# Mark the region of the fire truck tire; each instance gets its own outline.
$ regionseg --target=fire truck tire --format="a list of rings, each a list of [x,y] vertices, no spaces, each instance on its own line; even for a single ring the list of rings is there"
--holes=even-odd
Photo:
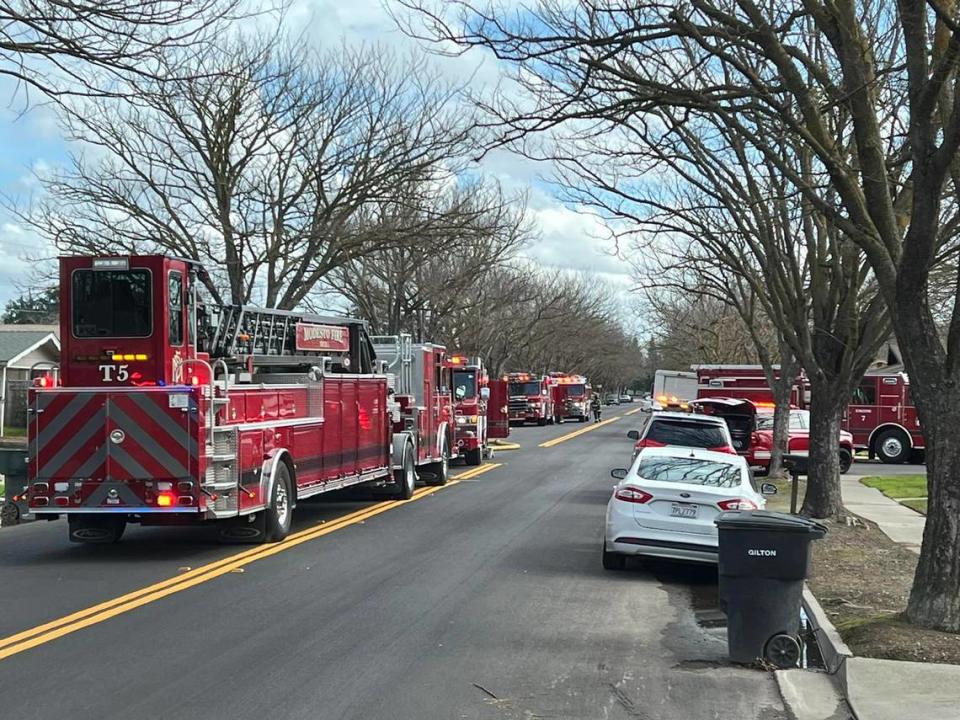
[[[404,450],[403,459],[403,467],[399,470],[394,470],[394,479],[396,487],[395,492],[396,499],[401,500],[407,500],[411,499],[414,493],[417,478],[414,464],[413,447],[411,444],[407,444]]]
[[[71,542],[86,544],[107,544],[119,542],[123,534],[126,526],[126,519],[122,517],[94,515],[71,515],[68,518],[69,538]]]
[[[898,464],[907,462],[910,457],[911,449],[909,440],[902,431],[895,429],[889,429],[880,433],[875,442],[876,454],[884,464]]]
[[[850,470],[853,461],[853,457],[850,451],[844,447],[839,450],[839,466],[841,474],[846,474]]]
[[[289,469],[284,462],[279,462],[276,472],[276,477],[269,505],[264,512],[266,521],[265,538],[266,542],[278,542],[284,540],[289,533],[292,523],[294,497]]]
[[[476,466],[481,464],[482,460],[482,450],[479,448],[478,448],[465,452],[465,463],[469,466]]]
[[[537,425],[541,427],[545,426],[547,423],[547,418],[543,417],[537,419]]]
[[[427,485],[434,486],[443,486],[448,482],[449,476],[449,452],[446,441],[444,439],[442,450],[442,460],[428,465],[424,468],[429,477],[425,481]]]

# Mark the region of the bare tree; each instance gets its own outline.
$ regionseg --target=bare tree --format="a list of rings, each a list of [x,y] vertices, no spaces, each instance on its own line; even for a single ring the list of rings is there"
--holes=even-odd
[[[955,432],[960,416],[960,279],[953,275],[946,330],[942,332],[935,309],[937,266],[956,250],[960,136],[960,20],[956,1],[900,0],[895,4],[873,0],[796,0],[772,4],[748,0],[695,0],[684,5],[610,2],[600,4],[543,2],[536,13],[480,12],[465,3],[453,3],[464,15],[450,23],[438,10],[429,15],[433,34],[467,47],[480,44],[521,67],[528,87],[560,90],[507,125],[507,136],[517,137],[571,119],[583,119],[569,100],[595,94],[598,84],[615,90],[606,97],[609,111],[640,118],[656,107],[673,106],[694,114],[709,115],[762,156],[831,225],[822,242],[854,246],[865,254],[902,348],[927,445],[929,508],[920,560],[908,607],[908,618],[922,625],[960,631],[960,525],[955,521],[960,503],[960,448]],[[781,153],[777,136],[810,160],[807,165]],[[774,130],[770,136],[758,139],[757,129]]]
[[[210,292],[238,304],[254,300],[271,307],[294,308],[333,270],[359,256],[407,241],[411,232],[420,229],[420,219],[396,212],[396,221],[412,217],[413,227],[396,226],[386,235],[365,220],[378,206],[421,207],[462,167],[470,143],[471,115],[453,102],[454,88],[433,82],[422,61],[400,58],[378,48],[317,54],[267,36],[256,42],[247,37],[213,46],[192,61],[201,74],[141,84],[135,98],[122,104],[104,97],[73,104],[66,119],[69,134],[98,150],[75,156],[71,168],[41,180],[47,196],[43,203],[20,210],[20,215],[62,252],[170,253],[203,261],[219,271],[211,275]]]
[[[163,79],[162,74],[169,69],[162,59],[172,52],[194,49],[216,37],[230,21],[251,14],[254,10],[243,0],[16,0],[0,3],[0,73],[51,98],[74,94],[116,94],[124,92],[120,78],[133,76]]]

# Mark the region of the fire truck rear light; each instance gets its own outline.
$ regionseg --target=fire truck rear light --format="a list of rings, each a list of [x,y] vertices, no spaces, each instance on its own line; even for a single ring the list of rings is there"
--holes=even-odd
[[[183,506],[189,506],[193,504],[194,500],[193,496],[178,496],[178,505]]]
[[[49,492],[49,484],[45,482],[37,482],[33,484],[33,492],[43,494]]]
[[[135,356],[135,360],[140,361],[147,361],[150,357],[146,354],[136,354]]]
[[[98,270],[127,270],[129,267],[129,258],[125,257],[115,257],[111,258],[97,258],[93,259],[92,264],[93,269]]]
[[[178,490],[181,492],[192,492],[194,485],[192,481],[179,481],[178,484]]]
[[[163,481],[157,483],[157,487],[158,491],[163,492],[172,490],[173,484],[170,482]]]
[[[35,496],[32,501],[31,504],[35,506],[49,506],[49,498],[41,496]]]
[[[67,492],[69,489],[69,482],[55,482],[54,485],[54,491],[59,493],[62,492]]]
[[[69,505],[69,498],[65,496],[54,497],[54,504],[57,506],[65,507]]]
[[[191,384],[194,386],[199,386],[200,382],[199,377],[195,375],[191,377]]]
[[[172,507],[174,500],[174,495],[168,492],[164,492],[157,495],[156,502],[159,507]]]

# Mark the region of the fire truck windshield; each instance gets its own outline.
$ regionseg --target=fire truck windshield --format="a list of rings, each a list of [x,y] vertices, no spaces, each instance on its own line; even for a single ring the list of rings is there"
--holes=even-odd
[[[477,392],[476,383],[476,374],[472,371],[455,371],[453,375],[454,378],[453,383],[456,399],[463,399],[475,397]]]
[[[583,395],[585,392],[585,386],[582,384],[571,384],[566,386],[567,390],[566,391],[567,396],[574,396]]]
[[[73,335],[78,338],[120,338],[149,337],[152,333],[151,310],[151,273],[145,269],[136,269],[117,271],[78,269],[72,274],[72,315]]]
[[[540,383],[536,381],[529,382],[509,383],[509,395],[523,395],[527,396],[538,395],[540,394]]]

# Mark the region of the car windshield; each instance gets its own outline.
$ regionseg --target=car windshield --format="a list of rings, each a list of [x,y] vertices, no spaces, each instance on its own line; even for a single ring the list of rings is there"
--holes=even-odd
[[[472,371],[455,371],[453,374],[453,384],[456,396],[459,399],[472,398],[476,396],[476,374]]]
[[[731,464],[694,458],[655,456],[640,459],[636,472],[639,477],[651,481],[676,483],[724,488],[732,488],[741,485],[742,474],[740,468]]]
[[[110,338],[149,337],[151,333],[151,280],[149,271],[145,269],[135,269],[119,271],[93,270],[82,269],[74,272],[72,278],[72,305],[73,335],[78,338]]]
[[[722,428],[718,425],[684,420],[674,420],[658,419],[651,423],[645,439],[666,445],[676,445],[688,447],[713,448],[726,446],[728,442]]]
[[[510,395],[523,395],[527,396],[540,394],[540,384],[536,381],[529,382],[525,382],[509,383],[509,391]]]

